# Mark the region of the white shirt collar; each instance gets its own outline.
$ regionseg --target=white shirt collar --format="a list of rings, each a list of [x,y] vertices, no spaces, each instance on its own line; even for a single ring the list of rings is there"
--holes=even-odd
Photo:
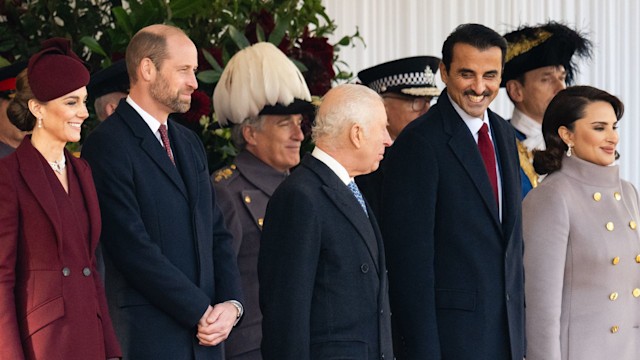
[[[160,140],[159,128],[161,124],[161,121],[155,118],[143,109],[129,96],[127,96],[126,101],[139,114],[151,130],[154,135]],[[169,125],[168,122],[164,122],[168,129]]]
[[[477,143],[478,139],[478,132],[484,123],[486,123],[488,127],[490,139],[493,141],[491,133],[491,124],[490,124],[487,110],[485,110],[483,115],[483,119],[471,116],[467,113],[456,103],[452,100],[449,94],[447,94],[452,105],[454,109],[466,124],[474,138]]]
[[[318,147],[316,146],[312,152],[311,155],[329,167],[340,179],[347,186],[353,179],[349,175],[347,170],[336,160],[328,154]]]

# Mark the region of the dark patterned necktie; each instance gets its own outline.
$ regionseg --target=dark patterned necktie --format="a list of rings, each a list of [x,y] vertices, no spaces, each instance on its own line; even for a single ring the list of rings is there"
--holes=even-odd
[[[173,164],[175,165],[174,157],[173,156],[170,145],[167,128],[165,124],[161,124],[159,128],[159,131],[161,136],[161,140],[163,144],[168,156]]]
[[[493,190],[495,201],[499,208],[498,186],[497,177],[495,155],[493,144],[489,136],[488,131],[488,126],[484,122],[478,133],[478,147],[487,172]]]
[[[348,185],[349,188],[357,200],[367,216],[368,216],[368,212],[367,211],[365,202],[363,197],[359,189],[354,181],[350,181]]]

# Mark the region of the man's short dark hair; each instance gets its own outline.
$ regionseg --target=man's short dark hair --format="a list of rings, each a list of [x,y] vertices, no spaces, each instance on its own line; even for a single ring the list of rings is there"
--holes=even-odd
[[[470,23],[460,25],[448,36],[443,45],[442,52],[442,61],[448,73],[453,57],[453,49],[455,44],[460,43],[468,44],[480,50],[485,50],[494,47],[500,48],[502,55],[502,65],[504,66],[507,47],[507,42],[502,36],[493,30],[483,25]]]

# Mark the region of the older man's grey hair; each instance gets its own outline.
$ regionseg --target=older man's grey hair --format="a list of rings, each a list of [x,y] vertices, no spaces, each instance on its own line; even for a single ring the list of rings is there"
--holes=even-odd
[[[264,115],[258,115],[256,116],[252,116],[247,118],[240,123],[233,126],[231,132],[231,139],[233,143],[239,151],[246,149],[247,142],[243,134],[243,129],[246,127],[251,127],[257,130],[262,130],[264,122]]]
[[[315,123],[312,129],[312,138],[315,143],[320,139],[326,140],[339,139],[340,135],[346,128],[356,124],[362,125],[366,134],[370,125],[371,119],[375,118],[373,112],[380,108],[374,105],[381,102],[381,96],[367,86],[352,84],[343,84],[332,89],[325,97],[333,92],[335,96],[339,96],[339,101],[323,102],[320,106],[315,119]]]

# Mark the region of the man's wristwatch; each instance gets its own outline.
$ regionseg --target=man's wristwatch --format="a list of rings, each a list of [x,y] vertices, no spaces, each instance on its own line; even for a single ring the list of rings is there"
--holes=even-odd
[[[235,321],[233,326],[235,327],[241,318],[243,314],[243,308],[242,304],[238,301],[234,300],[229,300],[225,302],[232,304],[236,309],[237,311],[236,321]]]

